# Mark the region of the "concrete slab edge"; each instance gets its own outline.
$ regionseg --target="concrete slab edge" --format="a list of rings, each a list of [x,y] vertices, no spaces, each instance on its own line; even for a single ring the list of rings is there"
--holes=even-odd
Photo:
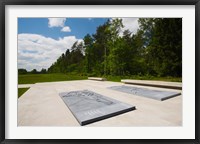
[[[157,87],[164,88],[175,89],[182,90],[182,87],[178,86],[166,85],[159,84],[161,85],[157,84],[152,84],[144,83],[130,82],[120,81],[126,84],[138,85],[145,86]]]
[[[134,105],[133,107],[132,107],[119,111],[105,115],[103,115],[103,116],[88,120],[80,122],[79,122],[81,126],[82,126],[96,122],[102,120],[115,116],[128,112],[136,109]]]

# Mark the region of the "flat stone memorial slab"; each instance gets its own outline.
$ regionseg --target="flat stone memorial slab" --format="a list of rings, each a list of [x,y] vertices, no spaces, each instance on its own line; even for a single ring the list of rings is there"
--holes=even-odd
[[[81,125],[85,125],[91,123],[104,119],[120,114],[130,111],[135,109],[135,106],[132,106],[110,98],[104,96],[91,91],[85,90],[81,90],[83,91],[74,91],[61,93],[59,94],[72,113]]]
[[[158,100],[162,101],[176,96],[181,95],[181,93],[179,92],[163,91],[158,90],[154,90],[150,89],[152,90],[145,88],[141,88],[129,86],[111,86],[113,87],[109,87],[109,89],[116,90],[118,91],[127,93],[136,95],[145,97]]]

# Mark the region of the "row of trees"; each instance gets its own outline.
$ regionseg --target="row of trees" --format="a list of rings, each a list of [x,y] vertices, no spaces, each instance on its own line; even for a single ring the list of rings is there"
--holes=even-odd
[[[115,19],[109,20],[102,25],[98,27],[95,34],[91,35],[87,34],[84,38],[84,42],[75,42],[70,51],[69,49],[58,58],[56,62],[51,65],[48,70],[48,73],[65,73],[69,72],[86,73],[97,76],[104,75],[144,75],[161,76],[165,76],[182,77],[182,19],[178,18],[140,18],[138,22],[139,22],[139,28],[136,34],[132,34],[129,30],[125,30],[121,35],[121,29],[123,28],[123,24],[121,19]]]
[[[26,69],[20,68],[22,69],[18,69],[18,74],[46,74],[47,73],[46,69],[42,68],[44,69],[41,69],[41,71],[37,71],[36,69],[30,70],[32,71],[27,71]]]
[[[48,72],[51,73],[59,73],[76,72],[81,73],[85,72],[84,69],[85,65],[84,46],[83,42],[78,43],[78,41],[74,43],[71,49],[71,51],[70,52],[68,48],[65,53],[64,55],[64,53],[58,58],[56,62],[52,64],[50,68],[48,68]]]

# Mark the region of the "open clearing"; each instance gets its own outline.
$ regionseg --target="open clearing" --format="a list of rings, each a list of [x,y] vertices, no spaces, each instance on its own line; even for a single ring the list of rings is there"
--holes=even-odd
[[[136,96],[135,95],[121,92],[110,89],[107,87],[116,86],[122,86],[122,85],[138,87],[148,88],[156,90],[163,90],[168,91],[181,92],[181,90],[158,88],[125,84],[118,82],[99,81],[85,80],[76,80],[74,81],[52,82],[38,83],[31,85],[30,89],[25,93],[18,99],[18,126],[80,126],[80,125],[69,109],[65,104],[59,95],[59,93],[63,92],[67,92],[81,90],[89,90],[100,94],[113,99],[126,103],[130,105],[136,106],[136,110],[128,112],[106,119],[86,125],[87,126],[182,126],[182,95],[171,98],[163,101],[159,101],[152,99],[144,97]]]
[[[31,84],[45,82],[53,82],[64,81],[81,80],[85,80],[89,78],[86,75],[73,73],[69,73],[65,74],[61,73],[55,73],[53,74],[19,74],[18,77],[18,82],[20,85],[23,84]],[[107,75],[109,76],[102,76],[105,78],[109,81],[120,82],[122,78],[123,79],[128,79],[145,80],[153,80],[162,81],[160,80],[166,81],[177,82],[181,82],[182,78],[163,77],[159,77],[137,76],[111,76]]]
[[[28,74],[18,75],[18,83],[21,84],[33,84],[39,82],[49,82],[64,81],[76,80],[80,80],[87,79],[87,76],[85,76],[74,74],[66,74],[59,73],[55,74]]]

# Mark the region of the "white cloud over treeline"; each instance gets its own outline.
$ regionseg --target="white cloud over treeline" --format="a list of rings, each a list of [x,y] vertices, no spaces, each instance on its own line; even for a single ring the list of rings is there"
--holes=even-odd
[[[67,36],[62,38],[56,39],[37,34],[25,33],[21,33],[23,34],[18,34],[18,68],[24,68],[28,70],[29,71],[33,69],[37,69],[39,71],[43,68],[47,69],[48,68],[58,59],[58,57],[68,49],[71,49],[72,45],[77,41],[82,42],[80,41],[84,41],[81,39],[77,39],[76,36]],[[123,35],[123,31],[127,29],[134,34],[136,33],[138,28],[139,28],[138,22],[138,18],[122,18],[122,22],[124,26],[125,27],[121,30],[120,35]],[[51,28],[56,27],[60,27],[62,32],[71,32],[71,30],[69,26],[65,26],[66,18],[48,18],[48,27]]]
[[[138,19],[139,18],[120,18],[118,19],[122,19],[122,23],[124,27],[123,27],[119,33],[120,36],[123,36],[123,32],[126,30],[128,30],[133,34],[135,34],[139,28]],[[115,19],[117,18],[111,18],[111,20]]]
[[[45,68],[46,69],[50,67],[52,63],[56,61],[58,57],[68,49],[71,49],[72,45],[77,41],[83,41],[82,39],[78,39],[74,36],[69,36],[61,38],[58,39],[58,40],[40,35],[36,34],[27,34],[23,33],[25,34],[18,34],[18,68],[25,68],[29,71],[33,69],[42,70],[40,69]]]
[[[139,18],[122,18],[122,22],[124,26],[125,27],[121,30],[123,31],[128,29],[128,30],[134,34],[136,33],[139,28],[138,19]]]

